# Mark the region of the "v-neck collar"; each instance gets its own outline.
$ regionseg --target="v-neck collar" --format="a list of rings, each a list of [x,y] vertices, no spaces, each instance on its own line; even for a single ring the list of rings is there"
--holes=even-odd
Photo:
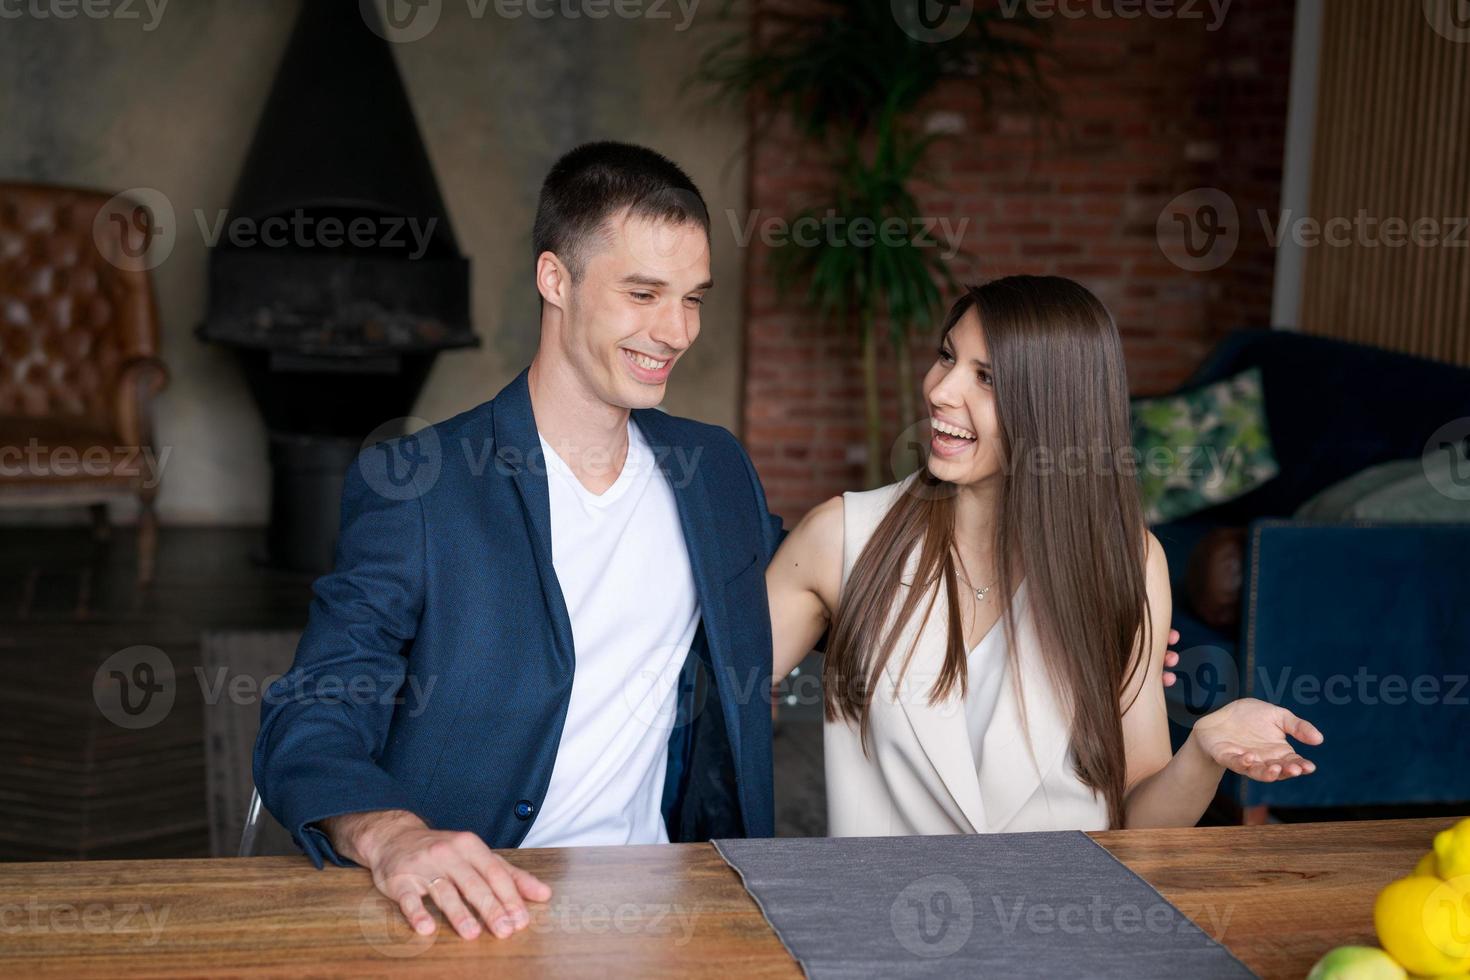
[[[542,434],[537,433],[549,473],[553,469],[573,487],[579,501],[585,506],[602,509],[609,507],[627,493],[629,489],[652,465],[651,454],[647,452],[642,435],[630,416],[627,425],[628,446],[620,471],[613,484],[601,493],[595,493],[586,487],[568,463],[564,461]]]

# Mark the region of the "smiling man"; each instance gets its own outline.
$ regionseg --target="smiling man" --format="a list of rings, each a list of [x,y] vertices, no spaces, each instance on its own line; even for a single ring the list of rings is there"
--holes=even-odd
[[[424,903],[436,904],[461,936],[508,935],[530,922],[524,902],[548,899],[549,887],[492,853],[491,848],[645,843],[772,834],[770,691],[771,643],[763,573],[781,534],[748,457],[727,430],[658,412],[668,378],[699,333],[701,304],[711,285],[708,211],[696,187],[676,165],[651,150],[616,142],[579,146],[556,163],[542,186],[534,229],[535,285],[542,301],[539,346],[531,365],[492,400],[380,452],[365,452],[348,472],[335,570],[321,578],[293,667],[265,699],[253,770],[262,799],[314,861],[362,864],[421,934],[435,929]],[[341,697],[361,677],[388,678],[391,690]],[[415,468],[406,492],[385,468],[433,457]],[[434,694],[412,706],[391,695],[412,682]]]

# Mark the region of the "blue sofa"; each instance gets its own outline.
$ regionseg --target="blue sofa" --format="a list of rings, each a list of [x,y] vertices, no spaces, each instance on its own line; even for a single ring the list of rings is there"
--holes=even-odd
[[[1283,705],[1319,725],[1327,742],[1307,753],[1320,767],[1310,778],[1265,785],[1227,775],[1221,792],[1247,821],[1264,820],[1269,807],[1343,807],[1466,802],[1470,794],[1470,525],[1328,524],[1292,520],[1292,513],[1317,492],[1374,464],[1420,457],[1430,436],[1445,423],[1470,416],[1470,370],[1361,345],[1269,329],[1231,333],[1180,390],[1190,389],[1259,366],[1278,476],[1244,496],[1153,529],[1169,559],[1174,591],[1174,624],[1181,634],[1179,683],[1169,691],[1171,728],[1177,747],[1193,719],[1236,696],[1254,696]],[[1184,578],[1190,554],[1205,534],[1217,527],[1247,527],[1239,632],[1227,636],[1200,621],[1189,607]]]

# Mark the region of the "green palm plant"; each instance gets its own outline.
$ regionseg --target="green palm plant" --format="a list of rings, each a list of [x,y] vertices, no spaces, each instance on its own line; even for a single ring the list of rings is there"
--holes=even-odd
[[[854,330],[861,341],[865,404],[867,486],[882,483],[882,409],[878,384],[880,348],[885,339],[894,351],[901,427],[918,419],[909,337],[931,328],[944,293],[955,281],[931,240],[913,234],[923,218],[914,190],[919,183],[942,186],[923,166],[938,136],[922,132],[915,115],[920,102],[948,79],[966,79],[977,85],[985,104],[1002,92],[1026,98],[1040,115],[1048,112],[1052,101],[1042,71],[1038,21],[1006,17],[1000,10],[972,10],[967,25],[954,36],[933,40],[913,22],[900,20],[894,0],[845,0],[762,14],[751,35],[728,35],[705,53],[696,79],[720,98],[753,102],[765,117],[783,116],[825,161],[829,179],[823,198],[787,219],[792,229],[836,215],[847,230],[864,221],[868,229],[905,228],[904,234],[830,234],[812,240],[788,239],[772,254],[778,289],[783,295],[804,282],[804,302],[824,319]]]

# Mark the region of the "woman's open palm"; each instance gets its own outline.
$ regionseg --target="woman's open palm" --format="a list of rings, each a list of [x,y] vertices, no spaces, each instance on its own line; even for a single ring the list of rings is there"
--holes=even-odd
[[[1248,698],[1234,701],[1198,720],[1192,732],[1200,747],[1218,764],[1232,771],[1258,781],[1270,782],[1312,773],[1317,766],[1297,753],[1287,740],[1288,736],[1308,745],[1322,744],[1324,736],[1316,727],[1284,708],[1256,699]]]

